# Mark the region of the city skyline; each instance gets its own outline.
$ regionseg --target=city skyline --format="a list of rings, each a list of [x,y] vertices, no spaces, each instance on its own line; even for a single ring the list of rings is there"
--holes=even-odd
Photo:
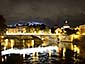
[[[50,28],[56,26],[60,26],[61,27],[65,25],[65,21],[68,21],[68,25],[72,27],[76,27],[82,25],[84,25],[85,23],[84,21],[78,21],[77,19],[76,23],[72,21],[70,21],[66,19],[67,20],[62,20],[62,19],[58,21],[55,22],[57,23],[51,22],[53,21],[47,18],[46,21],[49,21],[47,22],[52,21],[49,23],[45,22],[45,20],[33,19],[29,20],[29,18],[26,22],[26,20],[20,20],[16,21],[6,22],[6,25],[11,25],[20,24],[24,24],[22,25],[29,23],[36,23],[34,24],[39,23],[41,23],[46,25],[50,27]]]
[[[36,19],[43,20],[42,22],[47,24],[51,26],[56,24],[61,25],[63,25],[65,20],[67,20],[70,22],[68,23],[75,26],[76,25],[82,24],[85,24],[85,18],[84,20],[85,16],[85,7],[84,9],[85,5],[84,3],[85,1],[83,0],[76,0],[78,1],[74,0],[70,1],[71,0],[62,0],[64,1],[58,0],[48,0],[50,1],[46,0],[24,0],[26,1],[22,0],[14,0],[16,1],[12,0],[3,0],[1,1],[0,2],[0,14],[4,16],[7,22],[8,23],[12,23],[12,22],[14,23],[21,20],[26,21],[27,21],[31,18],[32,19]]]

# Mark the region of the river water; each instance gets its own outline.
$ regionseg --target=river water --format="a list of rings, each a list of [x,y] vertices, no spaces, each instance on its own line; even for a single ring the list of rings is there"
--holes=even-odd
[[[54,52],[50,54],[52,55],[49,54],[51,53],[45,52],[41,53],[37,53],[33,54],[34,53],[26,54],[24,55],[19,53],[18,55],[18,53],[16,54],[13,53],[9,54],[2,55],[2,63],[0,63],[1,64],[85,64],[84,61],[85,63],[85,58],[84,60],[85,56],[85,51],[84,53],[85,47],[85,43],[84,45],[85,41],[85,36],[81,36],[79,40],[78,41],[74,41],[74,43],[80,47],[80,56],[77,56],[76,53],[72,52],[73,51],[68,51],[68,52],[64,54],[67,56],[63,57],[62,53],[63,54],[61,50],[61,53]],[[74,55],[75,53],[75,57]]]
[[[37,51],[35,54],[33,53],[22,55],[24,54],[12,54],[14,53],[10,54],[7,54],[2,56],[2,63],[0,64],[84,64],[84,59],[82,59],[82,58],[71,55],[71,53],[70,52],[72,51],[66,53],[66,57],[63,57],[62,54],[58,53],[57,54],[54,50],[53,54],[52,52],[51,55],[47,52],[39,53],[41,52],[37,53]]]

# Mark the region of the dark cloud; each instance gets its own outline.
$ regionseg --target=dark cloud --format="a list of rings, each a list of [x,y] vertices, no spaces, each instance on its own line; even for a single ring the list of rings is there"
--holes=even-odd
[[[72,19],[74,20],[75,18],[79,20],[84,19],[85,17],[85,3],[84,3],[85,1],[83,0],[0,0],[0,14],[4,15],[4,17],[5,17],[7,21],[13,21],[25,19],[23,20],[29,20],[27,19],[31,17],[34,18],[38,18],[42,19],[49,18],[52,20],[48,22],[47,20],[46,23],[52,23],[53,20],[55,22],[53,22],[55,25],[56,21],[62,21],[60,20],[64,21],[64,20],[69,18],[72,22],[71,18]],[[82,14],[83,16],[83,18],[79,18],[81,17]]]

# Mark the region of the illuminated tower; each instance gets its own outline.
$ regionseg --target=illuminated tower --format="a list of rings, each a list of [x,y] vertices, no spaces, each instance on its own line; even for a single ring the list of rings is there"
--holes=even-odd
[[[68,21],[66,19],[65,24],[68,25]]]
[[[60,29],[70,28],[69,24],[68,26],[68,21],[66,19],[64,26]]]

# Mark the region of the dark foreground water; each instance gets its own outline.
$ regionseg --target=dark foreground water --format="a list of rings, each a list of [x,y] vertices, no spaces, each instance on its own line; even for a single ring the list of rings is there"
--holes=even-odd
[[[48,53],[44,53],[44,54],[39,53],[37,57],[36,55],[34,56],[31,55],[33,54],[27,55],[26,54],[24,58],[23,55],[17,54],[13,54],[1,56],[3,57],[2,63],[0,63],[0,64],[85,64],[84,61],[85,63],[85,60],[77,57],[78,58],[70,57],[70,56],[66,58],[64,58],[61,56],[52,55],[49,57]]]

